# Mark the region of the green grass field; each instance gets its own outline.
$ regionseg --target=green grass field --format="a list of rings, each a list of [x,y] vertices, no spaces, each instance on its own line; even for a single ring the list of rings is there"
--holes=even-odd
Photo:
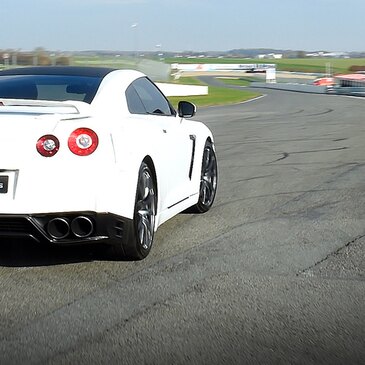
[[[170,102],[176,107],[180,100],[184,100],[189,101],[193,103],[198,107],[219,105],[232,104],[243,102],[254,98],[260,96],[260,94],[252,91],[231,89],[223,87],[215,87],[209,86],[209,91],[208,95],[195,96],[187,97],[169,97]],[[178,82],[182,84],[197,85],[205,85],[197,79],[190,77],[181,77]]]
[[[225,84],[229,85],[240,86],[249,87],[252,81],[263,81],[260,79],[252,79],[254,78],[249,79],[239,78],[219,78],[219,80]]]
[[[72,65],[77,66],[95,66],[108,67],[124,69],[136,69],[137,60],[135,58],[119,57],[104,56],[100,56],[94,55],[96,56],[72,56]]]
[[[277,70],[280,71],[306,72],[313,73],[326,73],[327,65],[330,65],[331,69],[334,74],[343,73],[348,73],[351,66],[365,66],[365,58],[351,58],[347,59],[335,58],[312,58],[290,59],[252,59],[230,58],[166,58],[164,62],[169,64],[174,63],[185,63],[189,64],[196,63],[211,63],[230,64],[273,63],[277,65]],[[120,68],[135,68],[139,60],[132,58],[96,56],[76,56],[72,58],[72,64],[77,65],[104,66]]]

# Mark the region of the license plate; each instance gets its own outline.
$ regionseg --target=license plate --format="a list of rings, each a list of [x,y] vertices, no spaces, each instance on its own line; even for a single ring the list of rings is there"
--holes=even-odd
[[[0,194],[6,194],[8,192],[9,176],[0,176]]]

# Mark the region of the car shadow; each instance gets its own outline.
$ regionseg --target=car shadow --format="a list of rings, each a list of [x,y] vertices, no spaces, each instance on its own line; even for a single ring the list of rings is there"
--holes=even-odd
[[[99,245],[65,246],[54,246],[37,244],[30,240],[20,240],[6,239],[4,243],[2,238],[0,242],[0,267],[24,267],[47,266],[97,261],[113,261],[113,257],[109,257],[105,246]]]

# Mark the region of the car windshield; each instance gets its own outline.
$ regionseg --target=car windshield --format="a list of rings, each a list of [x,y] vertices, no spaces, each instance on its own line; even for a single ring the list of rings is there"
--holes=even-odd
[[[103,78],[97,77],[84,76],[54,75],[5,75],[0,77],[0,98],[20,99],[66,101],[67,100],[83,101],[89,103],[91,103]]]

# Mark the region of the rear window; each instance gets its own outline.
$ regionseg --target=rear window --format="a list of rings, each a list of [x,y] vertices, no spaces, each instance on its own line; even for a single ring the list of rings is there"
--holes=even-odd
[[[19,99],[45,100],[64,101],[69,100],[82,101],[91,103],[102,80],[100,77],[80,76],[46,75],[13,75],[5,76],[0,76],[0,98]]]

